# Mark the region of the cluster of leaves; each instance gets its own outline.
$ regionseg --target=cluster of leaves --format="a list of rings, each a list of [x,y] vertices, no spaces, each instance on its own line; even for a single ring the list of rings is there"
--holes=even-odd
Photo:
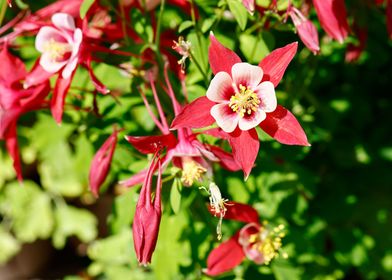
[[[291,109],[308,134],[312,147],[287,147],[278,143],[265,134],[258,133],[262,143],[255,167],[245,183],[241,172],[230,172],[214,165],[214,180],[221,190],[223,197],[253,206],[262,218],[271,222],[286,224],[288,229],[283,248],[290,258],[274,260],[270,266],[257,266],[248,260],[220,279],[388,279],[392,277],[392,240],[388,233],[392,230],[390,211],[389,172],[392,160],[392,147],[388,137],[392,132],[387,120],[391,118],[392,104],[388,95],[392,64],[391,43],[386,43],[385,18],[379,16],[382,7],[366,10],[364,1],[347,1],[350,8],[358,7],[369,33],[367,47],[354,65],[344,63],[346,45],[359,43],[355,37],[349,37],[343,45],[322,37],[320,53],[316,56],[302,45],[276,92],[279,103]],[[11,160],[2,146],[0,153],[0,263],[5,263],[20,252],[23,243],[30,243],[40,239],[50,239],[56,249],[66,246],[68,237],[75,236],[87,246],[87,250],[75,250],[75,254],[87,256],[90,264],[80,268],[79,275],[67,276],[69,280],[84,279],[84,274],[105,279],[209,279],[202,273],[209,252],[218,245],[215,230],[218,219],[211,216],[206,207],[207,195],[198,189],[199,183],[190,188],[182,186],[176,168],[169,169],[163,174],[162,201],[163,212],[158,241],[151,265],[147,268],[139,266],[134,252],[131,227],[138,197],[138,188],[123,189],[117,183],[148,166],[148,159],[141,155],[120,136],[114,155],[110,173],[101,190],[101,198],[95,199],[88,189],[88,171],[94,154],[112,132],[114,124],[126,129],[118,135],[154,135],[157,130],[139,94],[139,86],[143,81],[140,76],[129,77],[120,72],[117,66],[125,62],[139,70],[142,63],[139,57],[101,56],[102,62],[93,66],[95,74],[111,91],[111,95],[95,97],[93,86],[86,71],[78,69],[68,95],[62,125],[58,126],[47,111],[30,112],[19,119],[18,130],[25,179],[22,185],[16,182]],[[153,11],[159,21],[161,31],[172,30],[192,44],[191,60],[186,65],[186,84],[189,100],[205,95],[211,76],[208,60],[209,33],[212,29],[218,39],[250,63],[256,64],[275,48],[297,40],[293,24],[284,21],[288,1],[278,1],[277,9],[284,13],[249,13],[239,0],[212,1],[195,0],[188,2],[197,9],[187,13],[176,6],[164,2]],[[155,49],[153,17],[138,9],[130,9],[131,25],[143,43],[135,43],[129,38],[124,39],[124,51],[140,53],[149,48]],[[18,37],[15,44],[21,46],[17,52],[30,69],[38,55],[31,37]],[[225,221],[222,226],[223,240],[240,228],[237,222]],[[117,3],[101,0],[100,4],[106,8],[113,17],[118,16]],[[32,11],[44,7],[49,1],[29,1]],[[83,1],[80,12],[83,18],[94,1]],[[169,100],[163,98],[162,102],[172,119]],[[215,138],[204,136],[202,140],[215,145]],[[180,82],[173,84],[175,92],[181,92]],[[272,1],[255,1],[266,8]],[[292,1],[297,8],[308,1]],[[28,8],[22,1],[15,1],[20,8]],[[14,10],[7,10],[6,16],[12,19]],[[316,19],[315,11],[311,11],[308,18]],[[152,93],[146,90],[148,100],[153,100]],[[106,199],[110,207],[108,216],[107,212]],[[6,1],[0,1],[0,9]]]

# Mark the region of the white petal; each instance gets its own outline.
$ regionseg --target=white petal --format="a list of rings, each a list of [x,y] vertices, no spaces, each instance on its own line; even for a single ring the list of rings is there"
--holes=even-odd
[[[249,117],[244,117],[239,119],[239,128],[242,130],[249,130],[257,126],[266,118],[266,114],[263,110],[259,109],[259,110],[255,112]]]
[[[54,25],[58,28],[62,29],[73,30],[75,29],[75,23],[73,17],[68,14],[64,13],[57,13],[52,16],[52,21]]]
[[[229,101],[231,96],[234,94],[233,82],[229,74],[225,72],[221,71],[223,72],[218,72],[212,80],[208,88],[206,95],[209,100],[216,102]]]
[[[255,66],[248,63],[238,63],[234,64],[231,71],[232,73],[232,77],[234,82],[237,86],[241,84],[244,86],[249,86],[252,88],[256,87],[261,81],[263,76],[263,71],[259,66]]]
[[[217,104],[212,107],[210,111],[211,114],[216,121],[219,127],[223,130],[228,133],[233,132],[237,126],[239,118],[240,118],[238,114],[234,112],[233,113],[227,103],[219,104]]]
[[[52,27],[47,26],[43,26],[39,31],[36,37],[35,43],[35,47],[40,53],[44,52],[45,46],[45,44],[51,40],[52,39],[55,41],[62,41],[60,42],[66,41],[61,32],[58,30]]]
[[[45,53],[43,53],[40,59],[40,64],[44,70],[50,73],[54,73],[60,70],[67,62],[68,61],[64,61],[60,62],[52,60],[52,59],[49,54]]]
[[[274,86],[271,82],[267,81],[265,81],[259,85],[254,89],[259,98],[261,102],[260,104],[260,108],[265,112],[274,112],[277,106],[277,101]]]

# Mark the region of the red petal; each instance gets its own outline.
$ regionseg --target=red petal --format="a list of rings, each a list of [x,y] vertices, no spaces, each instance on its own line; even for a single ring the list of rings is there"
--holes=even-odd
[[[320,23],[322,27],[329,36],[338,41],[342,43],[347,36],[349,32],[349,28],[347,20],[346,10],[344,0],[312,0],[317,13]]]
[[[232,148],[234,158],[241,167],[244,172],[245,180],[247,179],[252,169],[258,153],[260,143],[255,128],[247,131],[242,131],[237,128],[234,132],[230,134],[229,142]]]
[[[177,144],[177,140],[174,135],[170,133],[170,134],[165,135],[153,136],[135,136],[137,137],[130,136],[126,136],[125,139],[135,148],[140,152],[144,154],[155,153],[156,151],[166,147],[167,148],[172,148]]]
[[[42,83],[47,82],[50,77],[53,76],[53,73],[48,73],[50,72],[45,71],[39,63],[39,59],[38,59],[33,67],[33,68],[29,74],[27,75],[24,83],[24,87],[27,88],[32,87],[30,86],[38,85]]]
[[[109,171],[116,145],[117,139],[118,130],[115,130],[112,134],[104,143],[97,152],[92,160],[89,175],[89,184],[91,192],[96,196],[98,196],[99,189],[105,180]]]
[[[63,110],[66,95],[70,86],[72,80],[73,74],[72,74],[70,78],[66,79],[62,78],[61,75],[59,75],[56,83],[50,105],[52,114],[55,120],[58,124],[60,124],[62,120]]]
[[[246,223],[254,223],[259,224],[260,222],[259,216],[257,211],[252,207],[250,205],[229,201],[231,202],[227,202],[226,207],[227,210],[225,214],[224,219],[234,220]]]
[[[234,64],[242,62],[240,58],[236,53],[229,49],[225,47],[217,40],[213,34],[211,34],[210,37],[211,44],[208,51],[209,61],[211,67],[214,74],[215,74],[221,71],[227,72],[231,76],[231,69]]]
[[[228,140],[229,138],[229,134],[225,132],[220,128],[212,128],[210,129],[205,130],[200,134],[204,134],[213,136],[220,139]]]
[[[220,160],[219,164],[224,168],[230,171],[237,171],[241,169],[241,168],[235,160],[232,154],[231,154],[216,146],[212,146],[208,145],[209,150]]]
[[[27,74],[24,63],[17,57],[11,55],[8,51],[7,45],[4,45],[0,54],[1,67],[0,68],[0,80],[2,80],[5,85],[10,86],[15,82],[24,79]]]
[[[260,123],[260,127],[268,134],[282,144],[293,145],[310,146],[305,133],[301,126],[295,117],[292,113],[282,106],[278,105],[275,111],[271,113],[267,113],[267,117],[264,121]]]
[[[210,111],[211,107],[216,104],[211,101],[205,96],[198,98],[191,103],[185,106],[181,112],[176,117],[172,122],[171,129],[176,129],[184,127],[195,128],[199,128],[209,126],[215,122],[214,118],[211,116]]]
[[[214,276],[231,270],[240,264],[244,260],[245,256],[242,247],[238,242],[239,232],[236,233],[236,234],[226,241],[221,243],[218,247],[212,250],[209,255],[207,261],[207,267],[204,271],[207,275]]]
[[[285,46],[281,48],[276,49],[264,58],[258,65],[263,69],[264,74],[263,81],[267,80],[272,82],[275,87],[279,84],[284,74],[286,69],[296,53],[298,44],[299,43],[295,42]]]
[[[11,124],[5,135],[6,146],[9,154],[13,160],[13,163],[14,169],[17,175],[18,180],[21,181],[23,180],[22,173],[21,163],[19,155],[19,150],[18,146],[17,135],[16,122],[12,123],[14,124]]]

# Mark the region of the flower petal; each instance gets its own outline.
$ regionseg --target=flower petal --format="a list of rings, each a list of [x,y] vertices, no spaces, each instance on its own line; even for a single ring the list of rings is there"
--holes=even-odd
[[[48,53],[43,53],[40,59],[40,64],[44,70],[50,73],[55,73],[57,72],[67,64],[67,61],[56,61],[52,59],[50,54]]]
[[[246,131],[256,127],[257,126],[266,118],[266,114],[263,110],[259,109],[258,110],[250,115],[246,115],[243,117],[239,119],[239,128],[244,131]]]
[[[20,182],[23,180],[22,173],[21,163],[19,153],[19,149],[17,137],[17,133],[16,122],[12,123],[14,124],[11,124],[7,131],[5,136],[6,146],[8,152],[13,161],[13,166],[16,173],[17,177]]]
[[[240,264],[244,260],[245,256],[242,247],[238,242],[239,232],[236,233],[236,234],[226,241],[221,243],[218,247],[212,250],[209,255],[207,261],[207,267],[204,271],[207,275],[214,276],[231,270]]]
[[[231,201],[227,203],[226,212],[224,218],[230,220],[234,220],[246,223],[254,223],[259,224],[260,220],[258,213],[254,208],[249,205],[236,202],[232,201]]]
[[[293,43],[289,44],[284,47],[276,49],[264,58],[259,64],[264,72],[263,81],[271,81],[276,88],[283,76],[286,69],[288,65],[291,61],[296,53],[298,45],[298,42]]]
[[[235,92],[233,86],[233,82],[229,74],[225,72],[220,72],[215,75],[215,76],[211,81],[206,94],[209,100],[216,102],[220,102],[229,101],[231,97]]]
[[[261,102],[260,107],[263,111],[267,113],[272,112],[276,109],[277,105],[277,101],[274,86],[271,82],[267,81],[265,81],[255,88],[255,92],[256,92]]]
[[[24,84],[23,83],[24,88],[28,88],[32,86],[41,84],[47,82],[50,77],[54,74],[47,71],[40,65],[40,60],[37,60],[31,71],[26,76]]]
[[[293,145],[310,146],[305,133],[301,126],[293,114],[286,109],[282,106],[278,105],[275,111],[267,114],[267,118],[259,126],[268,134],[282,144]]]
[[[249,86],[253,89],[254,88],[261,82],[263,75],[263,71],[259,66],[255,66],[248,63],[238,63],[234,64],[231,70],[232,75],[233,79],[234,82],[237,86],[241,84],[244,86]]]
[[[224,131],[228,133],[230,133],[234,131],[237,126],[238,122],[240,118],[239,115],[231,110],[227,103],[222,103],[214,105],[211,109],[210,112],[212,116],[215,120],[220,128]]]
[[[224,168],[227,170],[232,171],[237,171],[241,169],[241,168],[235,160],[232,154],[225,151],[221,148],[216,146],[208,145],[209,150],[214,154],[214,156],[218,158],[219,160],[219,164]]]
[[[125,139],[136,149],[140,152],[144,154],[154,153],[161,149],[165,147],[169,149],[173,148],[177,144],[177,140],[175,136],[171,133],[170,134],[154,136],[125,136]]]
[[[346,8],[345,5],[344,0],[312,0],[319,20],[322,27],[329,36],[338,41],[342,43],[347,36],[349,32],[349,28],[347,20]]]
[[[72,72],[75,70],[79,61],[79,53],[80,45],[82,41],[83,37],[81,29],[77,28],[74,33],[74,36],[72,44],[72,52],[70,57],[68,60],[67,64],[62,72],[62,76],[66,79],[71,76]],[[105,90],[99,87],[96,87],[99,91],[104,93],[108,93],[106,88],[105,86]],[[98,80],[96,79],[97,80],[93,80],[95,86],[96,84],[94,81]],[[89,72],[91,78],[91,74],[89,70]]]
[[[57,42],[67,42],[67,41],[62,32],[50,26],[43,26],[39,31],[37,34],[35,42],[35,47],[38,51],[42,53],[45,52],[45,47],[47,43],[51,40],[53,40]]]
[[[244,173],[246,180],[249,175],[256,159],[260,145],[256,130],[252,129],[247,131],[241,131],[239,128],[230,134],[229,142],[231,147],[232,147],[233,155],[237,162],[241,167]]]
[[[74,18],[69,15],[70,14],[62,13],[57,13],[52,16],[52,21],[53,23],[57,28],[69,30],[75,30],[75,23]]]
[[[212,70],[214,74],[223,71],[229,73],[231,73],[232,66],[237,63],[241,63],[241,60],[237,54],[231,50],[223,46],[215,37],[211,32],[210,37],[211,44],[208,51],[209,62]]]
[[[171,125],[171,129],[176,129],[184,127],[197,128],[209,126],[214,123],[214,118],[211,116],[210,111],[211,108],[215,103],[211,101],[205,96],[198,98],[191,103],[185,106],[178,116],[176,116]]]
[[[6,44],[4,44],[0,53],[0,59],[1,63],[0,72],[0,80],[8,86],[10,86],[16,81],[18,81],[24,79],[27,73],[25,67],[24,63],[17,57],[12,55],[8,50],[8,48]]]
[[[70,86],[72,80],[72,76],[68,79],[63,79],[60,74],[58,78],[59,79],[57,79],[50,105],[51,111],[54,118],[57,123],[60,124],[62,119],[63,111],[64,104],[66,95]]]

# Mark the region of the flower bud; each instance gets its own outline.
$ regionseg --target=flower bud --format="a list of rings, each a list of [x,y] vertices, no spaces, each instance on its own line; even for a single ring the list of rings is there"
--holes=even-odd
[[[161,217],[161,187],[162,183],[161,178],[161,161],[157,152],[154,157],[148,170],[141,190],[132,227],[134,243],[134,247],[136,252],[137,258],[140,264],[145,265],[151,262],[152,255],[155,249],[158,236]],[[152,199],[151,192],[152,179],[157,163],[158,165],[158,177],[156,187],[155,199]]]

